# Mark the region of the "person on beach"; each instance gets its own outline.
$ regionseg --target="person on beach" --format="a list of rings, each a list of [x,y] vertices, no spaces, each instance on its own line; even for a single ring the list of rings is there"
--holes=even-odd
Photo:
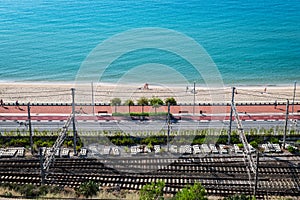
[[[144,85],[144,90],[148,90],[149,89],[149,85],[150,84],[146,83]]]
[[[275,100],[274,107],[276,110],[277,106],[277,100]]]
[[[267,88],[264,88],[264,91],[260,93],[262,94],[266,94],[267,92]]]
[[[0,102],[1,107],[3,107],[4,106],[3,99],[1,99]]]

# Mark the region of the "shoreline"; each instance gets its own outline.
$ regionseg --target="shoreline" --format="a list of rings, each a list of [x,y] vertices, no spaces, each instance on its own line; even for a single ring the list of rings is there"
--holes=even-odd
[[[120,83],[97,82],[93,84],[94,99],[96,103],[109,103],[112,98],[120,98],[124,104],[127,99],[132,99],[136,102],[138,98],[144,97],[148,98],[157,97],[163,100],[169,97],[174,97],[178,103],[193,103],[195,98],[196,103],[222,102],[226,103],[231,102],[232,90],[232,86],[216,87],[208,87],[204,85],[196,85],[196,94],[193,93],[193,84],[187,85],[152,85],[149,82],[148,89],[145,89],[143,84],[135,83],[126,84]],[[0,98],[6,103],[13,103],[17,100],[21,103],[27,102],[38,103],[66,103],[71,102],[71,88],[75,88],[76,102],[92,102],[92,90],[91,83],[59,82],[51,83],[53,82],[0,82]],[[235,101],[240,102],[286,102],[286,99],[292,100],[294,93],[294,85],[279,85],[241,85],[233,86],[236,88]],[[295,92],[295,102],[300,101],[300,96],[298,91]]]
[[[32,85],[79,85],[89,85],[92,83],[90,82],[85,82],[87,81],[82,82],[70,81],[54,81],[56,80],[50,81],[52,80],[44,81],[26,81],[6,80],[0,80],[0,85],[5,84],[5,85],[9,84]],[[272,83],[268,84],[262,83],[255,84],[251,83],[247,83],[229,84],[223,84],[224,87],[292,87],[294,86],[294,82],[290,82],[292,83],[275,83],[277,84]],[[193,82],[190,82],[186,84],[175,84],[177,83],[163,84],[165,85],[173,87],[183,87],[187,85],[193,85]],[[93,82],[94,84],[111,86],[118,85],[118,83],[114,82]],[[143,83],[132,83],[122,82],[123,85],[135,86],[145,84]],[[208,85],[204,84],[196,83],[197,88],[198,87],[205,87]],[[158,86],[158,84],[151,84],[154,86]],[[300,84],[300,81],[295,81]]]

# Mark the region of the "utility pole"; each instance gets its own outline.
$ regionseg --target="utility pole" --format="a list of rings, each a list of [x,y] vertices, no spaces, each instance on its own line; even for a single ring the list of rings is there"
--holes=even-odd
[[[256,197],[257,191],[258,178],[258,174],[259,162],[259,153],[257,150],[257,157],[256,164],[257,162],[256,166],[255,181],[254,193],[254,197]]]
[[[169,152],[169,142],[170,128],[170,102],[168,102],[168,107],[167,122],[168,129],[167,134],[167,152]]]
[[[232,95],[231,104],[230,119],[229,125],[228,136],[228,145],[230,144],[231,136],[232,123],[233,111],[234,99],[235,89],[237,88],[233,87],[232,88]]]
[[[285,124],[284,132],[283,145],[284,150],[285,149],[286,137],[288,122],[289,115],[288,117],[289,113],[289,100],[287,99],[286,107],[286,111]]]
[[[30,143],[31,153],[33,156],[34,151],[33,150],[33,140],[32,131],[31,122],[30,107],[30,103],[29,101],[27,105],[28,115],[28,123],[29,129],[30,139]]]
[[[293,95],[292,108],[292,115],[294,112],[294,104],[296,92],[296,86],[297,82],[295,80],[294,85],[294,90]]]
[[[196,84],[194,80],[193,89],[193,93],[194,97],[193,100],[193,115],[195,115],[195,97],[196,93],[195,84]]]
[[[94,91],[93,82],[91,82],[92,96],[92,110],[94,116],[95,114],[95,108],[94,95]]]
[[[77,135],[76,133],[75,118],[75,88],[71,88],[72,94],[72,116],[73,132],[73,141],[74,145],[73,143],[74,149],[74,155],[77,155],[76,146],[76,139]]]

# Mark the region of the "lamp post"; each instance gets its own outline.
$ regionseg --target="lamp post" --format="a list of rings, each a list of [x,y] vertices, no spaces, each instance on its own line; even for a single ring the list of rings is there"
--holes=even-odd
[[[33,150],[33,138],[32,131],[31,122],[30,107],[30,103],[29,101],[27,105],[28,117],[29,132],[30,136],[30,143],[31,153],[33,156],[34,151]]]
[[[73,139],[74,151],[74,155],[77,155],[76,146],[76,141],[77,137],[76,139],[77,136],[75,122],[75,88],[71,88],[72,94],[72,116],[73,132]]]
[[[194,80],[193,89],[193,96],[194,94],[193,98],[194,96],[193,101],[193,115],[195,115],[195,94],[196,96],[195,84],[196,84]]]
[[[285,150],[286,139],[287,129],[288,123],[289,109],[289,100],[287,98],[286,108],[286,112],[285,123],[284,132],[283,143],[283,147]]]
[[[296,86],[297,82],[295,80],[294,85],[294,90],[293,95],[292,108],[292,113],[294,113],[294,104],[296,92]]]
[[[169,152],[169,145],[170,147],[169,143],[170,129],[170,102],[168,102],[168,107],[167,122],[168,127],[167,138],[167,152]]]
[[[95,108],[94,95],[94,91],[93,82],[91,82],[92,96],[92,110],[94,116],[95,114]]]

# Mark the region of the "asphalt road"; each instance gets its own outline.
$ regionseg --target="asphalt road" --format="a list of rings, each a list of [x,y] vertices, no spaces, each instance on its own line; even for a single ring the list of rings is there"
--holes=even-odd
[[[147,131],[154,131],[167,130],[167,125],[165,120],[149,120],[141,121],[137,120],[115,121],[117,120],[109,121],[83,121],[79,120],[81,121],[76,121],[76,129],[83,132],[86,131],[117,130],[121,130],[126,132]],[[228,129],[229,125],[229,120],[219,121],[208,121],[186,120],[179,120],[179,121],[170,125],[171,130],[195,130],[211,128],[222,129],[220,128]],[[284,120],[267,120],[269,121],[262,120],[257,121],[244,121],[242,122],[244,130],[250,130],[251,128],[255,128],[259,129],[263,128],[267,129],[279,127],[279,128],[284,129],[285,124]],[[60,129],[64,126],[64,121],[32,121],[32,129],[36,129],[41,131],[45,130],[49,130],[56,131]],[[20,130],[24,129],[27,130],[28,126],[25,121],[19,120],[14,121],[0,121],[0,132],[15,130],[18,128]],[[299,120],[295,122],[296,121],[288,120],[288,129],[300,131],[300,124]],[[232,124],[232,130],[236,129],[236,123],[234,120]],[[69,130],[72,130],[72,125],[70,125]]]

